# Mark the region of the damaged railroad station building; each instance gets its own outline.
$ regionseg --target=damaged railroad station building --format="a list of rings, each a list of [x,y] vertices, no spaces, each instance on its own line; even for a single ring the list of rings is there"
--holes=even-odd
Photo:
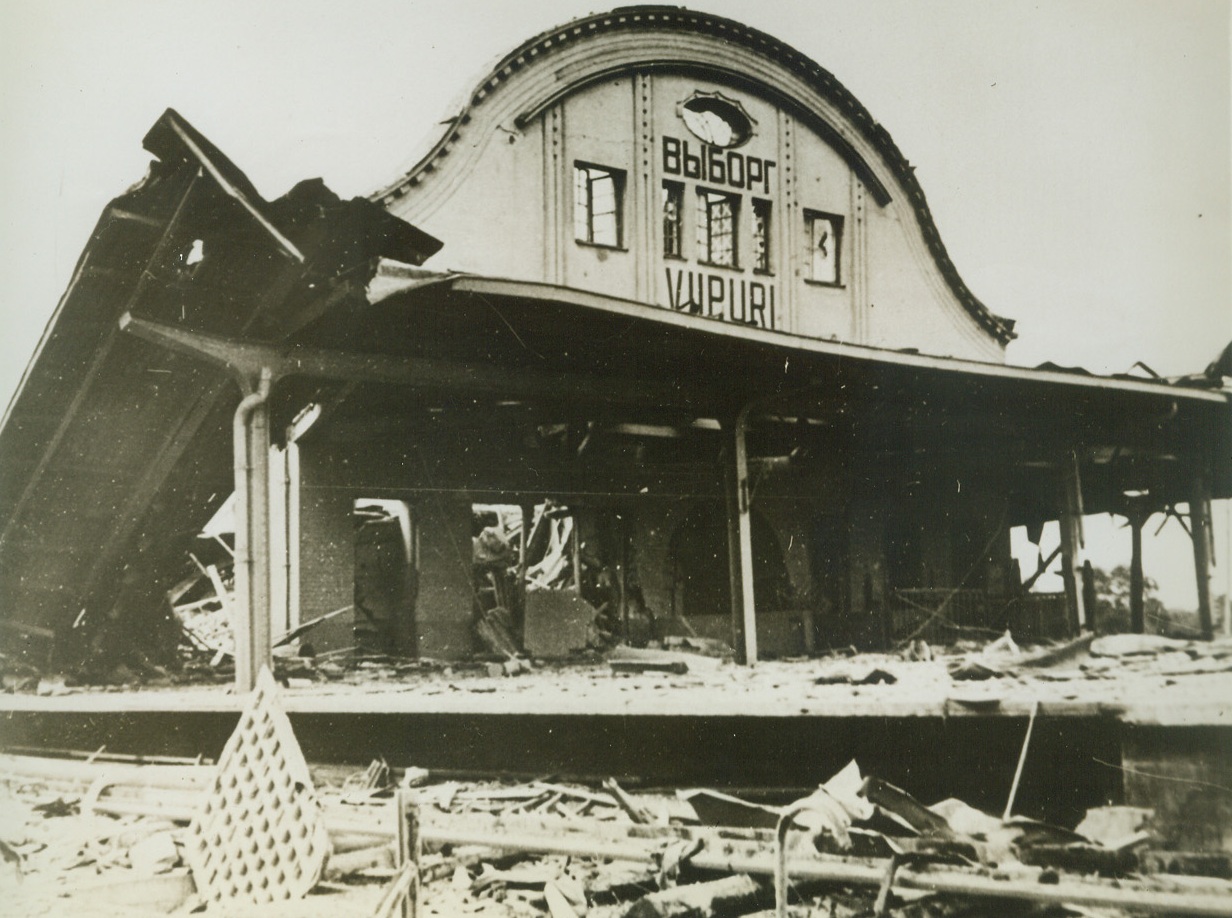
[[[234,492],[234,586],[229,595],[237,690],[250,690],[278,640],[303,628],[317,655],[355,647],[367,653],[455,662],[499,654],[549,660],[683,638],[728,647],[739,663],[818,656],[842,648],[884,652],[914,640],[1011,633],[1020,643],[1071,638],[1093,628],[1092,587],[1084,576],[1082,515],[1112,512],[1127,517],[1140,571],[1140,531],[1149,515],[1188,505],[1202,630],[1212,637],[1210,499],[1232,498],[1232,412],[1220,369],[1179,380],[1097,376],[1064,368],[1007,365],[1015,325],[976,299],[949,258],[904,150],[834,76],[774,38],[715,15],[640,6],[584,18],[527,40],[491,68],[411,170],[365,199],[342,201],[317,180],[270,201],[180,115],[170,109],[145,136],[150,173],[106,207],[0,428],[0,612],[4,650],[56,668],[140,654],[164,662],[178,638],[167,594],[192,573],[196,538]],[[1059,523],[1064,594],[1036,594],[1010,554],[1010,528]],[[1227,748],[1228,711],[1202,749]],[[1227,756],[1206,763],[1226,776]]]

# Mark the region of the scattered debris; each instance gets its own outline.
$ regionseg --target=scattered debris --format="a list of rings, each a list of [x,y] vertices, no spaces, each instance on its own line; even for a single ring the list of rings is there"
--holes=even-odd
[[[407,893],[418,894],[420,914],[616,918],[620,916],[770,915],[777,854],[775,827],[789,813],[797,830],[785,836],[785,885],[792,915],[882,914],[904,918],[965,914],[1009,914],[1014,902],[1028,909],[1051,905],[1109,918],[1141,910],[1182,914],[1232,915],[1232,881],[1218,877],[1219,858],[1200,861],[1153,847],[1149,811],[1124,806],[1090,810],[1079,833],[1017,817],[1006,821],[952,798],[929,807],[875,776],[862,777],[854,761],[802,800],[770,806],[707,790],[682,794],[691,805],[669,795],[627,791],[613,781],[599,787],[545,781],[460,783],[375,763],[360,773],[317,767],[310,776],[334,853],[316,886],[328,914],[393,915]],[[21,901],[64,902],[62,880],[71,880],[72,908],[82,913],[80,895],[146,914],[189,908],[212,897],[195,887],[179,856],[196,834],[186,826],[223,771],[210,765],[111,763],[0,756],[0,783],[7,791],[0,827],[7,870],[22,874]],[[398,864],[390,813],[396,792],[415,810],[423,857]],[[110,785],[90,810],[78,804],[103,773]],[[1181,867],[1207,869],[1203,876],[1160,875]],[[347,801],[359,782],[371,785],[372,796]],[[839,851],[837,834],[849,833],[852,847]],[[260,819],[244,818],[243,825],[260,831]]]
[[[626,918],[706,918],[710,916],[743,915],[764,903],[765,888],[745,873],[721,879],[674,887],[653,893],[639,900],[624,913]]]
[[[819,685],[840,684],[860,685],[893,684],[898,681],[898,677],[887,669],[876,666],[855,662],[836,669],[830,669],[814,679],[814,683]]]
[[[652,672],[668,673],[676,675],[686,675],[689,670],[687,662],[681,660],[667,661],[633,660],[609,660],[610,666],[613,674],[636,674]]]
[[[1113,634],[1095,638],[1090,645],[1091,656],[1104,657],[1151,656],[1171,652],[1185,652],[1189,650],[1193,642],[1156,635],[1140,634]]]

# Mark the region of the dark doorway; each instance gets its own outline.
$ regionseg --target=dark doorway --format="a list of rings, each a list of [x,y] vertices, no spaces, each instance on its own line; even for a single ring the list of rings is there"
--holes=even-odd
[[[718,503],[700,505],[691,510],[673,534],[670,545],[674,584],[673,611],[682,616],[703,636],[730,638],[731,599],[727,520],[725,508]],[[792,590],[781,545],[772,527],[755,510],[752,516],[752,537],[755,596],[759,613],[779,611],[791,607]]]
[[[415,562],[414,533],[410,509],[404,502],[384,500],[357,500],[354,509],[355,536],[354,547],[354,644],[360,652],[414,655],[416,651],[414,612],[418,567]]]

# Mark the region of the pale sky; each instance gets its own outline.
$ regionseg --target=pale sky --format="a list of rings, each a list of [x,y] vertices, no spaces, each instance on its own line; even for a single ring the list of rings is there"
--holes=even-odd
[[[995,312],[1018,320],[1020,337],[1008,350],[1011,363],[1031,365],[1047,360],[1106,373],[1125,371],[1139,359],[1165,375],[1201,370],[1232,337],[1232,82],[1229,65],[1232,5],[1225,0],[864,0],[860,2],[695,0],[688,6],[739,19],[786,41],[830,70],[883,123],[916,170],[949,253],[968,286]],[[140,139],[164,109],[173,106],[243,169],[266,198],[278,197],[299,179],[319,176],[343,196],[366,194],[400,174],[428,135],[491,61],[534,33],[605,6],[565,0],[449,0],[302,0],[258,3],[251,0],[0,0],[0,401],[7,402],[103,206],[143,175],[148,158]],[[1169,590],[1193,590],[1187,539],[1176,548],[1147,546],[1147,571]],[[1128,554],[1128,533],[1118,533],[1113,553]],[[447,246],[429,265],[449,265]]]

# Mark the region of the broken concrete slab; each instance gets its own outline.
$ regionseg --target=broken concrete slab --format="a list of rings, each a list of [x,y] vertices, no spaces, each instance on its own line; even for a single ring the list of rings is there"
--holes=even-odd
[[[526,596],[523,641],[526,651],[534,657],[551,658],[564,657],[587,648],[595,635],[594,628],[597,610],[573,590],[545,590],[528,592]]]
[[[1090,648],[1091,655],[1098,657],[1119,657],[1162,654],[1171,651],[1182,651],[1191,646],[1192,642],[1157,635],[1137,634],[1114,634],[1100,637],[1092,641]]]
[[[161,874],[169,871],[180,863],[181,859],[177,845],[175,832],[164,831],[152,834],[129,848],[128,853],[129,861],[133,870],[145,876]]]

